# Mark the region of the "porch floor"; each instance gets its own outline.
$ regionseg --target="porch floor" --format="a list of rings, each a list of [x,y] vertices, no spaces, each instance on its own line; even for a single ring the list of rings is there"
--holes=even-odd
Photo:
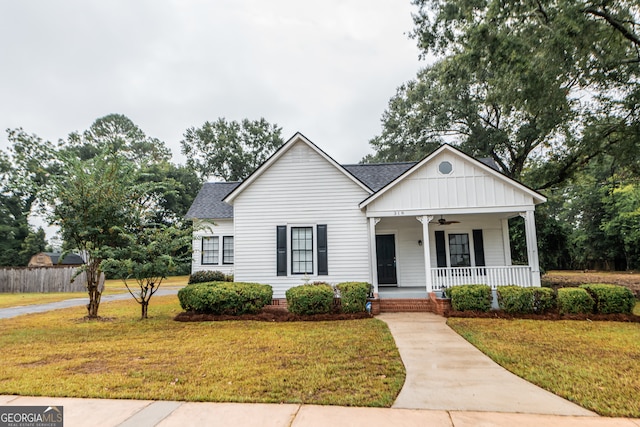
[[[423,286],[419,287],[378,287],[378,295],[380,299],[424,299],[428,298],[426,287]]]

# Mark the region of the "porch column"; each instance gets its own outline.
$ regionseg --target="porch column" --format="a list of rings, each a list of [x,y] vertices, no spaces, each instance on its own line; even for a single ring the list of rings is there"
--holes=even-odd
[[[376,224],[380,222],[380,218],[369,217],[369,236],[370,248],[371,270],[371,281],[374,288],[374,297],[378,297],[378,284],[377,261],[376,236],[375,230]]]
[[[512,266],[511,250],[510,245],[509,228],[508,219],[504,218],[501,219],[502,229],[503,243],[504,253],[504,258],[505,266]]]
[[[433,216],[421,216],[415,218],[422,223],[423,233],[423,238],[424,260],[425,264],[426,284],[426,289],[427,293],[433,292],[433,285],[431,272],[430,259],[430,248],[429,223],[433,218]]]
[[[519,215],[525,219],[525,227],[528,261],[532,274],[532,286],[541,286],[539,260],[537,240],[535,221],[534,210],[528,210],[525,212]]]

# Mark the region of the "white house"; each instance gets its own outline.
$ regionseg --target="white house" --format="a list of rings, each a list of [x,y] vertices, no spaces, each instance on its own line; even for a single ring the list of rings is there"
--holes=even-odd
[[[273,286],[275,298],[283,298],[287,289],[305,282],[322,281],[333,284],[345,281],[366,281],[373,284],[375,293],[384,298],[400,291],[411,290],[416,297],[426,297],[428,292],[459,284],[482,283],[495,287],[501,285],[540,286],[540,277],[534,216],[535,206],[546,201],[545,197],[449,145],[443,145],[419,162],[361,165],[341,165],[298,132],[246,179],[239,183],[206,183],[187,214],[199,228],[194,232],[193,271],[216,270],[235,274],[235,281],[267,283]],[[519,215],[524,217],[528,252],[528,266],[512,266],[510,254],[508,219]]]

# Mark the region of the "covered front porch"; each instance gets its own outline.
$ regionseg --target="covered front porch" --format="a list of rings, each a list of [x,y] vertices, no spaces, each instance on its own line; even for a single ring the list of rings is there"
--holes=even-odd
[[[369,218],[372,280],[375,295],[382,299],[414,299],[427,298],[429,293],[454,286],[469,284],[485,284],[495,289],[499,286],[514,285],[526,287],[540,286],[540,277],[533,210],[521,212],[499,212],[476,214],[467,213],[427,215],[399,215]],[[508,219],[519,215],[523,217],[527,247],[528,265],[512,265]]]

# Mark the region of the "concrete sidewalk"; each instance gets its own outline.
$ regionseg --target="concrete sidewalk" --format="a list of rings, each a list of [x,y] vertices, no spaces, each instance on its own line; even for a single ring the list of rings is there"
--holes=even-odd
[[[385,408],[361,408],[288,404],[191,403],[162,401],[150,401],[40,397],[0,396],[0,405],[21,406],[64,406],[64,427],[152,427],[223,426],[246,427],[324,427],[328,426],[377,427],[404,426],[409,427],[472,427],[481,426],[514,427],[564,426],[571,427],[640,427],[640,420],[635,419],[527,414],[468,411],[449,411]]]
[[[395,408],[501,412],[562,415],[595,416],[596,414],[526,381],[502,368],[447,326],[445,318],[431,313],[384,313],[377,317],[388,324],[405,365],[407,375],[405,383],[393,406]]]
[[[86,306],[88,302],[88,297],[76,298],[44,304],[38,304],[19,306],[0,309],[0,319],[10,318],[27,314],[38,313],[78,306]],[[134,298],[125,289],[123,294],[106,295],[101,297],[101,303],[113,301],[124,300]],[[153,296],[160,296],[177,294],[179,287],[168,287],[163,289],[159,289]]]

